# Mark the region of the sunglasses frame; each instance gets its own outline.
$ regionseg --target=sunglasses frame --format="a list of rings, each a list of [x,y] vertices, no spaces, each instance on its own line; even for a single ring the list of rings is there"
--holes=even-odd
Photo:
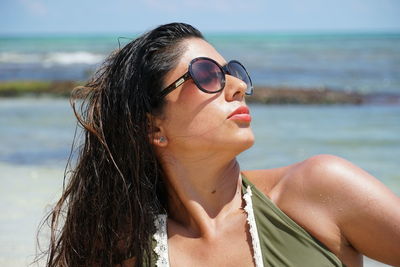
[[[210,94],[217,93],[223,90],[225,86],[226,80],[225,76],[228,75],[238,78],[230,73],[229,68],[229,64],[234,63],[239,64],[245,72],[249,80],[251,89],[249,94],[246,89],[246,95],[251,95],[254,89],[252,83],[250,76],[247,71],[245,67],[237,60],[233,60],[229,61],[226,65],[222,66],[219,63],[212,59],[207,57],[197,57],[192,60],[189,64],[188,71],[168,86],[160,92],[158,98],[161,99],[184,83],[186,80],[192,79],[198,88],[202,91]],[[210,91],[203,88],[193,76],[192,65],[199,60],[205,60],[210,61],[218,66],[221,71],[223,75],[221,83],[222,84],[221,88],[215,91]]]

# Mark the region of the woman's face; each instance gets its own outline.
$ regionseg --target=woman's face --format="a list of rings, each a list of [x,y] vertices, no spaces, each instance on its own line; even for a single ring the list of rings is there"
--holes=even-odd
[[[229,117],[233,112],[240,107],[246,107],[245,100],[245,94],[246,84],[242,81],[230,75],[226,75],[226,83],[224,88],[221,92],[213,94],[206,93],[198,89],[192,79],[185,82],[179,87],[170,93],[165,97],[166,103],[159,125],[163,135],[168,139],[165,148],[174,153],[188,153],[194,156],[199,154],[203,156],[210,156],[216,153],[222,153],[226,152],[236,155],[251,146],[254,142],[254,137],[250,125],[249,117],[243,116],[237,116]],[[188,66],[192,59],[199,57],[207,57],[213,59],[222,66],[227,63],[223,57],[208,43],[201,39],[191,39],[185,40],[183,44],[186,48],[176,68],[169,72],[164,79],[164,87],[168,86],[181,76],[188,71]]]

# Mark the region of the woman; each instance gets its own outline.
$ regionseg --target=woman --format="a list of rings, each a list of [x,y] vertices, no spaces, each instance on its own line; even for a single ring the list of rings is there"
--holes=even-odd
[[[362,254],[390,264],[400,266],[400,200],[375,178],[343,159],[327,155],[319,155],[298,163],[277,169],[241,171],[235,157],[253,144],[254,138],[250,126],[251,116],[245,102],[245,94],[251,94],[253,89],[250,78],[242,65],[236,61],[227,62],[203,37],[200,32],[188,24],[173,23],[161,26],[141,36],[110,56],[103,67],[87,85],[76,92],[76,97],[83,99],[81,115],[76,112],[79,121],[83,127],[85,136],[75,168],[70,174],[68,185],[51,215],[52,236],[48,257],[48,266],[314,266],[362,266]]]

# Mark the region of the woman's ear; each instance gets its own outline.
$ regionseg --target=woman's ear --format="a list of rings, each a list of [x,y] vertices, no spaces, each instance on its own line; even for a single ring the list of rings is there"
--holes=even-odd
[[[159,118],[151,114],[147,114],[148,119],[148,123],[149,141],[154,145],[160,147],[166,147],[168,143],[168,140],[164,132],[162,125],[162,120]]]

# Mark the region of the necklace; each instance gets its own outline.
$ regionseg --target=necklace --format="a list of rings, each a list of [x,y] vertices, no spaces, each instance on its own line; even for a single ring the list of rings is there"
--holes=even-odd
[[[152,238],[156,241],[156,246],[154,247],[154,251],[157,256],[156,267],[169,267],[168,243],[167,228],[167,214],[160,214],[155,218],[154,222],[156,229],[156,231]],[[244,209],[247,214],[247,222],[249,226],[249,230],[251,237],[252,241],[252,245],[254,253],[253,256],[256,267],[264,267],[263,263],[261,249],[256,225],[251,197],[252,195],[251,187],[247,185],[246,192],[243,197],[246,203]]]

